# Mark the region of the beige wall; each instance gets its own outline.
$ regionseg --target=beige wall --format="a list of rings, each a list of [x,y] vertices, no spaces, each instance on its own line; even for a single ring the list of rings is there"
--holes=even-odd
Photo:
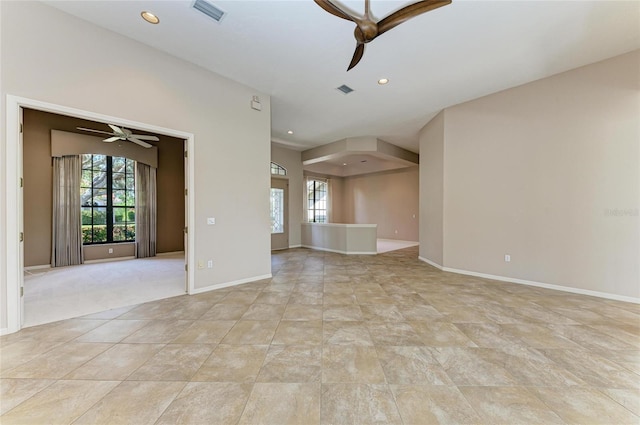
[[[25,108],[24,115],[23,151],[24,155],[24,196],[24,263],[26,267],[50,264],[51,252],[52,214],[51,216],[52,191],[51,130],[74,131],[77,126],[97,128],[95,123],[80,119]],[[158,192],[157,196],[158,208],[158,222],[157,249],[158,253],[184,250],[184,173],[183,140],[159,135],[160,141],[154,143],[158,149],[158,165],[157,174]],[[130,249],[115,249],[112,254],[108,254],[108,246],[93,246],[89,251],[85,250],[85,260],[131,256]]]
[[[270,97],[265,94],[117,34],[90,24],[38,2],[0,2],[1,117],[1,128],[6,128],[5,99],[8,94],[194,134],[194,175],[195,222],[191,231],[195,239],[194,260],[214,260],[215,268],[194,270],[196,290],[220,284],[266,277],[271,272],[268,205],[270,142]],[[0,297],[3,301],[0,327],[6,328],[6,254],[2,243]],[[1,160],[0,181],[2,200],[6,199],[6,162]],[[256,95],[261,97],[262,111],[250,109],[250,100]],[[0,158],[6,158],[6,133],[1,131]],[[0,234],[5,234],[5,210],[0,219]],[[206,217],[216,217],[216,225],[207,226]],[[242,180],[228,177],[242,175]],[[117,61],[104,61],[117,56]]]
[[[343,179],[341,217],[344,223],[367,224],[377,224],[378,238],[414,241],[419,239],[418,228],[419,167],[415,167],[358,176],[347,177]]]
[[[444,110],[428,123],[420,132],[420,188],[419,203],[420,213],[419,226],[420,232],[419,239],[420,243],[419,254],[421,258],[426,259],[438,265],[443,265],[443,191],[444,139]]]
[[[640,50],[446,109],[444,115],[444,179],[443,263],[445,267],[628,297],[640,297],[640,139]],[[504,254],[511,254],[511,263],[504,262]],[[429,143],[423,132],[423,143]]]
[[[276,163],[287,169],[287,176],[289,184],[289,204],[288,208],[289,226],[289,247],[296,247],[301,245],[301,224],[303,220],[303,201],[304,197],[303,178],[303,173],[301,156],[301,152],[283,147],[272,143],[271,146],[271,161]]]

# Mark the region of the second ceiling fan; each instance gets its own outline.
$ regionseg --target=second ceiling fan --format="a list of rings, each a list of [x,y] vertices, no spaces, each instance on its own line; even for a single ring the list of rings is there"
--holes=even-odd
[[[127,141],[127,140],[137,144],[145,148],[152,148],[151,144],[145,142],[144,140],[151,141],[159,141],[159,138],[155,136],[134,134],[129,130],[123,127],[122,128],[111,124],[106,124],[111,128],[112,132],[103,131],[80,127],[76,128],[79,130],[113,136],[102,140],[105,142],[113,142],[119,140]]]
[[[373,20],[370,10],[370,0],[365,0],[365,9],[363,17],[356,16],[346,11],[346,9],[333,0],[313,0],[326,11],[340,18],[354,22],[356,26],[354,33],[357,43],[353,57],[348,67],[347,71],[356,66],[362,58],[365,44],[370,42],[380,35],[386,32],[409,19],[434,9],[450,4],[452,0],[422,0],[406,6],[377,22]]]

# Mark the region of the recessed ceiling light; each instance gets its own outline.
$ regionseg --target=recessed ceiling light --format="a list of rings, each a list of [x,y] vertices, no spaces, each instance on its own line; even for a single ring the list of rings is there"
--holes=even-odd
[[[147,11],[142,11],[141,14],[142,18],[149,23],[154,24],[158,24],[160,20],[159,19],[157,16],[152,13]]]
[[[341,164],[344,166],[345,166],[348,164],[346,163]]]
[[[388,83],[389,81],[390,80],[386,78],[382,78],[378,80],[378,84],[380,85],[384,85]]]
[[[294,133],[293,130],[288,130],[287,133],[291,135],[292,134]]]

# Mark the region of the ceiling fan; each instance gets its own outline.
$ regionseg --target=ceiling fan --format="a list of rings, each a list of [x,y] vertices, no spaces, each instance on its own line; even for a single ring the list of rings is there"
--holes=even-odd
[[[103,131],[80,127],[77,127],[78,130],[108,135],[113,136],[103,140],[103,142],[113,142],[119,140],[127,140],[137,144],[145,148],[149,148],[153,146],[143,140],[154,141],[159,141],[158,137],[150,135],[145,135],[133,134],[130,130],[110,124],[106,124],[112,129],[112,132]]]
[[[365,0],[365,11],[363,17],[355,16],[347,11],[333,0],[313,0],[326,11],[336,16],[353,22],[357,25],[354,32],[357,44],[353,57],[347,70],[348,71],[357,65],[363,56],[365,44],[370,42],[380,35],[388,31],[398,25],[416,16],[434,9],[450,4],[452,0],[426,0],[418,1],[402,8],[377,22],[373,20],[370,10],[370,0]]]

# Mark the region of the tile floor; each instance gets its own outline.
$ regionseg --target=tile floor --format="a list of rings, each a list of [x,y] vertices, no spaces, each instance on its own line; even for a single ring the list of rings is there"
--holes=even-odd
[[[640,306],[638,305],[440,272],[417,260],[417,247],[375,256],[345,256],[297,248],[273,254],[273,278],[194,296],[181,296],[26,329],[0,339],[0,423],[73,424],[427,424],[443,423],[492,424],[640,424]]]

